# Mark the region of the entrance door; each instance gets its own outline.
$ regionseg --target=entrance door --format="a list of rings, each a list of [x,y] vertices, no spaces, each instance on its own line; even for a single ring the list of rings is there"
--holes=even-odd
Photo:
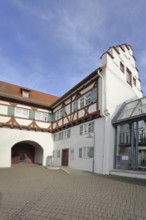
[[[62,166],[68,166],[68,162],[69,150],[67,149],[63,149],[62,152]]]

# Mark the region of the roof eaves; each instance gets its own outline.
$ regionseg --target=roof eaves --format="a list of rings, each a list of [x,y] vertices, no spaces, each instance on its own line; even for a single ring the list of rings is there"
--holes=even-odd
[[[51,110],[51,109],[50,105],[46,104],[42,102],[33,100],[31,98],[31,100],[27,98],[19,97],[12,95],[7,94],[0,92],[0,98],[2,98],[4,100],[9,100],[13,102],[18,102],[22,104],[28,105],[29,104],[34,106],[38,106],[38,107],[47,109]]]
[[[57,100],[52,104],[49,106],[52,108],[56,107],[57,104],[58,106],[60,102],[61,102],[71,94],[75,93],[83,84],[86,84],[84,83],[95,77],[99,77],[97,73],[97,70],[100,70],[106,67],[104,66],[102,67],[100,67],[95,70],[85,78],[72,88],[66,93]]]

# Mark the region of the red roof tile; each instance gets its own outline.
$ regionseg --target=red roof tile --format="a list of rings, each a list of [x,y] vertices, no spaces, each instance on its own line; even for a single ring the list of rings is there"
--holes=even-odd
[[[31,89],[26,88],[16,85],[5,82],[0,81],[0,91],[1,95],[2,93],[12,97],[13,96],[14,96],[16,100],[17,96],[19,99],[19,101],[21,97],[24,101],[24,99],[28,102],[30,101],[28,100],[35,102],[39,102],[49,105],[53,104],[59,97],[52,95],[40,92],[41,91],[38,91]],[[22,96],[22,90],[27,91],[29,91],[29,98],[26,97],[26,98]]]

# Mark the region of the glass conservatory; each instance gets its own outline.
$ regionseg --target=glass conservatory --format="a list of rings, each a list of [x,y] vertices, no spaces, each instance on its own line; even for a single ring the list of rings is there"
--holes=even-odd
[[[123,104],[117,114],[113,120],[113,125],[115,128],[115,141],[114,162],[114,168],[116,169],[131,170],[146,170],[146,97],[145,97],[126,103]]]

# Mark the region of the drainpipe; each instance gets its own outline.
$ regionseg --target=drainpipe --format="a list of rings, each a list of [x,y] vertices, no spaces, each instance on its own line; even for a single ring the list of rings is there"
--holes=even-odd
[[[105,91],[104,78],[101,74],[98,68],[97,71],[98,76],[100,76],[101,80],[101,90],[102,88],[101,95],[101,115],[105,117],[107,116],[104,114],[105,106],[105,96],[104,98],[105,94]]]
[[[105,117],[105,121],[104,132],[104,140],[103,144],[102,159],[102,174],[104,174],[104,167],[105,155],[106,139],[106,131],[107,127],[106,129],[107,122],[107,118],[108,114],[105,114],[105,110],[107,109],[106,106],[107,105],[106,102],[106,98],[105,83],[104,78],[101,74],[99,70],[100,69],[97,69],[97,73],[98,75],[101,79],[101,90],[102,88],[101,93],[101,116]]]

